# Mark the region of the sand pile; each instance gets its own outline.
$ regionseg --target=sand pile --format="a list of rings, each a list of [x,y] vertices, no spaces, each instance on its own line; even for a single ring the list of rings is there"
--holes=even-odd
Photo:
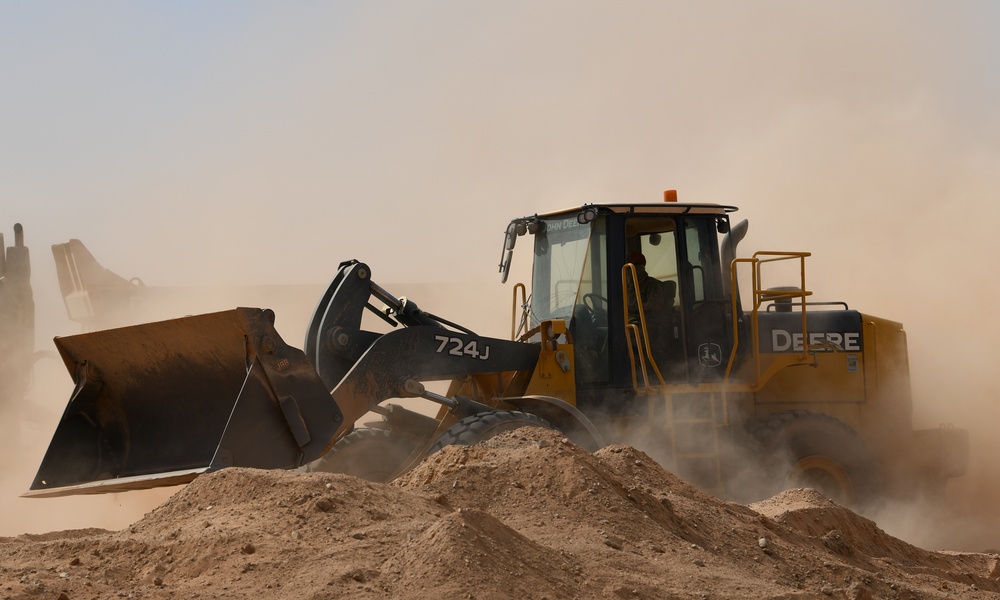
[[[474,447],[447,447],[391,485],[375,484],[340,475],[231,468],[199,478],[129,528],[120,531],[78,530],[0,539],[0,598],[429,598],[849,598],[1000,598],[1000,555],[926,551],[889,536],[871,522],[809,490],[792,490],[750,507],[717,500],[673,476],[640,451],[617,445],[590,454],[551,431],[521,428]]]

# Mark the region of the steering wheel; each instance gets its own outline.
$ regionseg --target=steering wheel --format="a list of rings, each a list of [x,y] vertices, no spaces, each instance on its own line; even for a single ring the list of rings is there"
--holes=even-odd
[[[594,323],[602,324],[606,324],[607,320],[607,312],[608,300],[599,294],[593,293],[588,293],[583,295],[582,299],[584,305],[588,311]]]

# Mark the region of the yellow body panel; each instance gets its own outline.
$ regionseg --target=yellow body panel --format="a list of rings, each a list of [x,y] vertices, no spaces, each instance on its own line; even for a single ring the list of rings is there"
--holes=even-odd
[[[558,398],[574,406],[576,405],[576,385],[575,380],[573,346],[569,344],[559,344],[558,340],[566,331],[566,323],[562,321],[552,321],[543,323],[539,330],[542,336],[541,349],[539,358],[524,395],[538,395]]]
[[[812,405],[823,403],[863,403],[866,399],[864,359],[860,353],[834,352],[816,352],[814,365],[807,365],[785,368],[773,376],[757,394],[757,403],[763,405],[788,403],[790,399],[794,399],[794,403]]]

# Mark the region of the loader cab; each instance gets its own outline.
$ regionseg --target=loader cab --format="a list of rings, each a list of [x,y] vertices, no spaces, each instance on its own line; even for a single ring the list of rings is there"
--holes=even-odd
[[[646,205],[612,205],[590,206],[521,220],[522,232],[534,234],[534,256],[528,325],[533,327],[546,320],[564,319],[574,348],[575,380],[581,402],[589,393],[606,399],[608,389],[634,393],[633,372],[638,341],[629,336],[627,324],[639,322],[631,287],[634,267],[625,266],[630,261],[635,265],[641,255],[645,273],[661,292],[661,304],[645,314],[645,327],[638,327],[648,337],[653,359],[667,384],[713,382],[723,377],[732,347],[731,302],[728,288],[729,266],[723,266],[719,235],[729,232],[729,206],[664,204]],[[514,221],[507,237],[515,234],[518,225]],[[646,379],[658,379],[649,369]]]

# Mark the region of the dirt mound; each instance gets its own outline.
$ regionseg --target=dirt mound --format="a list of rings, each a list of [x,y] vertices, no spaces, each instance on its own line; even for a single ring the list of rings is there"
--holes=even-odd
[[[1000,598],[1000,569],[997,555],[926,552],[885,534],[876,525],[810,490],[792,490],[750,507],[716,500],[672,475],[640,451],[617,445],[590,454],[551,431],[522,428],[473,447],[448,447],[428,458],[412,472],[390,485],[368,483],[347,476],[231,468],[200,477],[129,528],[119,531],[83,530],[0,538],[0,598],[247,598],[579,598]]]

